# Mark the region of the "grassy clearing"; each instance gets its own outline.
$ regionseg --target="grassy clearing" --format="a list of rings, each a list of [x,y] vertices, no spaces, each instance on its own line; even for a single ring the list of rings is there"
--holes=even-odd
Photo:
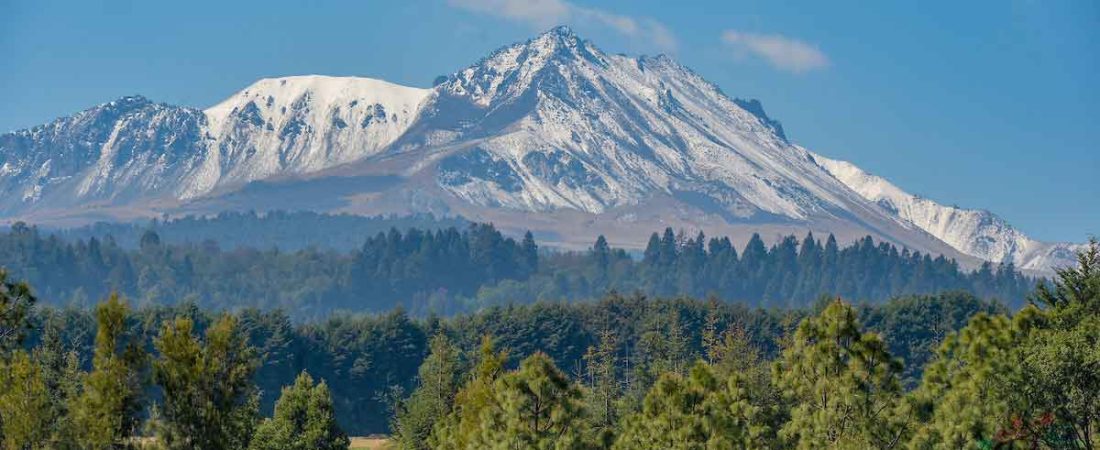
[[[369,436],[367,437],[351,437],[350,442],[349,450],[388,450],[392,448],[389,441],[386,437],[378,436]]]

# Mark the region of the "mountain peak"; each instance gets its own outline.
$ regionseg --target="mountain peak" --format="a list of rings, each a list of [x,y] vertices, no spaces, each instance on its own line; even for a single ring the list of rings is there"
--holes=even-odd
[[[568,26],[557,26],[531,39],[500,48],[485,58],[437,83],[444,85],[441,89],[453,95],[468,98],[481,107],[500,101],[509,102],[529,93],[532,86],[547,85],[560,85],[562,73],[576,70],[584,66],[607,66],[606,55],[593,45],[577,36]]]
[[[548,30],[539,36],[545,36],[549,35],[556,36],[562,38],[577,38],[577,36],[570,26],[564,25],[558,25]]]
[[[122,111],[146,107],[153,104],[153,102],[147,98],[141,95],[128,95],[109,102],[103,103],[92,109],[93,110],[118,110]]]
[[[568,49],[575,49],[585,47],[586,41],[578,36],[570,27],[562,25],[553,28],[524,43],[520,46],[536,53],[541,53],[563,55],[570,55],[576,53]]]
[[[648,232],[653,222],[716,230],[743,230],[762,226],[810,228],[845,235],[872,234],[924,252],[956,252],[996,261],[1020,261],[1019,267],[1040,269],[1071,255],[1070,247],[1036,243],[985,213],[940,207],[897,191],[883,199],[869,189],[888,186],[837,172],[824,160],[789,142],[779,122],[769,117],[760,101],[728,96],[718,87],[666,55],[633,57],[605,52],[566,26],[557,26],[527,40],[508,45],[422,90],[368,78],[310,75],[261,79],[206,110],[159,104],[139,96],[124,97],[39,127],[0,136],[0,218],[32,213],[73,215],[78,206],[96,205],[82,214],[100,214],[104,206],[126,213],[153,205],[190,211],[223,206],[221,195],[234,195],[255,181],[276,181],[309,188],[300,197],[314,205],[319,195],[332,202],[322,209],[368,213],[441,212],[528,222],[534,213],[546,214],[546,232],[576,231],[581,217],[591,233],[636,226]],[[231,201],[244,206],[285,204],[283,190],[258,190]],[[385,186],[375,186],[374,178],[386,178]]]

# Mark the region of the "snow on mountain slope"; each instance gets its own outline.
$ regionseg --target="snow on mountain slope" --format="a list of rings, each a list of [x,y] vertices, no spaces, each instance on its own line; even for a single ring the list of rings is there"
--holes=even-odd
[[[759,101],[729,98],[719,88],[668,57],[609,55],[563,26],[502,49],[442,79],[431,89],[406,87],[370,78],[309,76],[262,79],[207,110],[156,104],[140,97],[128,97],[31,129],[0,135],[0,217],[40,221],[147,216],[183,212],[217,212],[219,208],[257,209],[299,207],[368,214],[423,211],[460,214],[474,220],[508,220],[522,229],[537,221],[541,231],[588,245],[597,233],[630,237],[619,245],[643,245],[650,231],[668,226],[703,229],[707,232],[785,234],[807,230],[833,232],[854,239],[868,234],[921,252],[947,255],[971,265],[979,258],[1014,262],[1026,269],[1042,270],[1070,255],[1072,246],[1036,243],[988,213],[946,208],[911,196],[850,166],[823,158],[789,142],[780,123],[766,115]]]
[[[153,198],[188,200],[269,177],[309,173],[372,156],[398,138],[416,118],[420,105],[431,90],[406,87],[368,78],[303,76],[263,79],[206,111],[154,103],[140,96],[121,98],[39,127],[0,135],[0,210],[9,215],[23,211],[94,205],[116,205]]]
[[[987,211],[945,206],[928,199],[907,193],[883,178],[865,172],[849,162],[829,159],[815,154],[814,159],[839,180],[867,199],[876,203],[890,213],[910,222],[940,239],[962,252],[988,261],[1012,263],[1021,269],[1035,271],[1046,271],[1051,268],[1075,265],[1075,252],[1083,246],[1066,243],[1047,243],[1034,240],[1010,225],[1002,218]]]
[[[453,194],[475,204],[538,211],[566,208],[599,214],[610,208],[637,204],[657,193],[675,195],[685,192],[700,193],[725,214],[737,219],[771,216],[800,221],[844,208],[853,200],[846,189],[813,163],[804,151],[789,144],[779,132],[778,123],[767,118],[757,103],[732,100],[710,83],[665,56],[636,58],[607,54],[562,26],[529,41],[503,48],[478,63],[451,76],[436,88],[439,93],[424,106],[423,117],[392,151],[468,143],[467,149],[444,158],[439,165],[439,184]],[[742,106],[755,105],[753,113]]]
[[[0,210],[8,213],[29,207],[44,205],[63,207],[103,202],[120,202],[171,190],[175,182],[196,166],[202,157],[204,144],[202,138],[206,118],[199,110],[154,103],[140,96],[133,96],[106,103],[45,125],[0,135]]]
[[[192,198],[209,192],[217,185],[237,185],[279,174],[299,174],[313,172],[373,155],[398,138],[416,118],[421,104],[432,90],[407,87],[369,78],[351,77],[297,76],[293,77],[263,79],[205,111],[208,122],[207,132],[215,141],[200,170],[186,183],[181,198]]]

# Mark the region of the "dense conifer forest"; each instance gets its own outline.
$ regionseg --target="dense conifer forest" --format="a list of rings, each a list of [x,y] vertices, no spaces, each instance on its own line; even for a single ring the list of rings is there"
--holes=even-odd
[[[1026,307],[1014,311],[964,292],[899,297],[879,304],[855,304],[826,296],[804,308],[761,308],[711,299],[657,298],[611,293],[594,302],[496,306],[448,318],[411,318],[401,309],[380,315],[337,314],[325,320],[294,323],[284,312],[247,309],[233,313],[215,312],[190,303],[132,308],[124,298],[112,295],[89,310],[39,305],[30,286],[0,274],[0,433],[7,448],[201,448],[220,449],[347,448],[347,434],[388,433],[398,448],[560,448],[1096,448],[1100,387],[1100,247],[1094,241],[1075,268],[1063,270],[1051,284],[1038,286]]]
[[[725,237],[687,236],[669,229],[654,234],[643,254],[634,257],[599,237],[586,252],[542,251],[530,233],[518,240],[505,236],[488,223],[431,228],[390,229],[365,237],[353,251],[315,248],[282,251],[281,247],[224,247],[214,240],[188,241],[184,232],[167,242],[160,233],[179,233],[173,224],[145,229],[132,248],[111,236],[80,238],[76,232],[58,235],[19,223],[0,235],[0,263],[14,278],[28,281],[44,304],[88,306],[116,291],[137,305],[168,305],[189,302],[208,309],[280,308],[296,320],[325,318],[335,311],[385,312],[399,306],[415,317],[474,312],[489,306],[542,301],[580,301],[599,297],[610,291],[658,296],[716,297],[753,306],[798,308],[808,306],[822,295],[835,295],[858,302],[880,302],[896,296],[963,291],[1018,307],[1037,282],[1016,272],[1012,265],[985,264],[975,271],[964,270],[955,261],[903,249],[867,238],[843,246],[831,236],[786,237],[769,245],[756,235],[740,250]],[[251,229],[270,229],[268,221],[293,220],[277,215],[264,217],[227,215],[212,222],[248,234]],[[135,230],[129,229],[126,240],[134,239]]]
[[[786,237],[769,246],[757,235],[741,250],[726,239],[664,231],[654,234],[641,256],[610,247],[602,236],[585,252],[542,251],[531,234],[514,240],[487,224],[377,232],[355,250],[223,248],[211,241],[167,243],[152,229],[143,230],[134,249],[107,237],[63,237],[17,223],[0,239],[0,436],[6,448],[347,449],[349,435],[386,434],[397,449],[551,448],[1094,448],[1100,391],[1100,248],[1095,244],[1080,255],[1080,265],[1044,282],[1019,275],[1009,264],[964,272],[955,262],[864,239],[843,247],[831,236]]]

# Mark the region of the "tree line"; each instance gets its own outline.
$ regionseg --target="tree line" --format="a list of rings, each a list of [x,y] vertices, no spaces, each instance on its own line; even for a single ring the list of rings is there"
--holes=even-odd
[[[390,215],[367,216],[296,211],[273,210],[260,213],[253,211],[225,211],[209,216],[188,215],[179,217],[155,219],[144,222],[99,222],[78,227],[50,230],[68,241],[110,238],[120,246],[127,249],[139,248],[142,236],[151,231],[157,234],[163,242],[174,244],[201,243],[208,241],[227,249],[242,247],[265,249],[276,247],[284,251],[294,251],[310,248],[344,251],[355,249],[362,245],[364,236],[371,236],[393,228],[402,229],[415,228],[431,230],[453,227],[462,229],[470,222],[460,217],[436,217],[430,214]]]
[[[233,314],[236,348],[247,347],[257,366],[252,376],[260,414],[271,414],[281,388],[294,382],[302,371],[327,382],[334,395],[333,410],[339,422],[350,432],[361,435],[388,432],[390,425],[388,414],[395,402],[417,387],[414,381],[435,337],[442,334],[458,348],[476,349],[484,336],[493,336],[497,346],[510,349],[506,365],[513,368],[523,357],[540,352],[548,354],[557,365],[575,372],[586,365],[589,349],[600,344],[609,327],[615,327],[615,340],[604,342],[603,351],[619,355],[615,371],[652,364],[684,366],[705,352],[705,346],[721,329],[741,329],[752,346],[767,356],[778,354],[783,336],[799,321],[811,314],[813,309],[788,310],[751,308],[742,304],[684,298],[648,298],[637,294],[626,296],[613,293],[597,301],[571,304],[551,303],[487,308],[481,312],[444,319],[432,317],[413,319],[399,309],[383,315],[335,315],[329,319],[295,324],[284,311],[249,309]],[[905,382],[911,385],[945,333],[961,328],[969,316],[979,311],[992,312],[1004,310],[996,304],[959,292],[928,296],[901,297],[880,305],[859,306],[860,316],[878,330],[885,330],[890,349],[906,361]],[[22,349],[51,361],[51,368],[67,364],[70,375],[94,368],[97,332],[100,328],[95,310],[31,306],[27,301],[7,302],[14,316],[25,317]],[[205,336],[224,315],[191,303],[171,306],[147,306],[126,312],[125,333],[146,356],[158,354],[157,339],[166,326],[179,327],[184,319],[195,336]],[[656,369],[638,373],[632,382],[632,391],[641,392],[655,377]],[[145,387],[145,399],[154,401],[162,395],[155,387]],[[22,288],[27,298],[34,298],[24,284]]]
[[[350,441],[336,423],[330,392],[324,381],[316,382],[306,371],[299,374],[292,384],[283,388],[270,417],[259,417],[259,393],[253,379],[261,361],[241,330],[238,317],[223,313],[200,334],[191,319],[182,315],[163,322],[152,340],[134,334],[133,316],[127,304],[114,294],[94,309],[95,330],[89,364],[82,364],[78,351],[67,348],[57,329],[45,329],[39,345],[26,349],[22,345],[34,299],[25,284],[9,282],[0,271],[0,384],[0,441],[5,449],[108,449],[137,448],[170,449],[346,449]]]
[[[506,369],[507,352],[496,349],[493,339],[486,338],[477,352],[463,352],[442,333],[431,340],[430,353],[419,369],[418,386],[399,406],[394,420],[395,439],[402,449],[538,448],[543,449],[696,449],[755,448],[928,449],[949,448],[1094,449],[1100,443],[1100,249],[1095,239],[1079,256],[1079,267],[1060,270],[1052,286],[1040,285],[1027,306],[1013,314],[979,311],[960,330],[943,335],[914,389],[905,388],[904,364],[886,337],[896,331],[870,332],[862,322],[860,309],[839,299],[827,301],[780,336],[778,352],[771,354],[754,345],[744,328],[719,326],[715,315],[707,315],[702,336],[702,353],[684,359],[679,352],[649,354],[649,358],[622,365],[617,326],[608,324],[573,376],[557,366],[552,358],[540,351],[523,359],[518,368]],[[657,341],[664,348],[676,348],[684,333],[671,327]]]
[[[805,307],[824,294],[860,301],[879,302],[896,296],[964,290],[983,298],[997,299],[1014,306],[1021,305],[1038,280],[1020,274],[1011,263],[1000,264],[984,263],[975,271],[965,271],[953,260],[912,251],[866,237],[842,248],[831,234],[822,241],[810,233],[800,240],[793,236],[783,237],[769,247],[758,234],[754,234],[740,253],[726,236],[707,238],[702,232],[692,237],[668,228],[661,234],[653,233],[639,261],[623,250],[611,248],[601,235],[587,252],[547,256],[539,271],[524,281],[508,280],[479,289],[477,305],[503,304],[515,299],[579,299],[596,297],[610,290],[625,292],[637,291],[656,296],[685,295],[699,297],[711,295],[767,307]]]
[[[973,271],[965,271],[953,260],[903,249],[867,237],[842,247],[831,234],[822,240],[810,234],[800,240],[790,235],[769,246],[756,234],[740,252],[728,238],[687,237],[670,229],[654,234],[640,258],[610,246],[601,235],[587,251],[561,252],[542,250],[530,232],[519,240],[505,236],[489,224],[472,224],[464,228],[388,230],[366,238],[351,252],[314,248],[289,251],[240,247],[225,251],[215,241],[168,243],[154,229],[144,230],[135,249],[120,244],[110,236],[70,240],[18,222],[0,236],[0,266],[35,286],[37,296],[49,304],[87,306],[115,291],[141,305],[192,303],[211,309],[239,310],[251,307],[282,308],[297,320],[322,318],[336,311],[381,312],[400,306],[415,316],[473,312],[489,306],[540,301],[572,301],[596,298],[612,290],[658,296],[716,297],[767,307],[806,307],[824,293],[859,301],[880,302],[893,297],[958,290],[1020,306],[1037,281],[1018,273],[1011,264],[985,264]]]
[[[191,305],[131,309],[119,296],[111,296],[92,311],[39,307],[29,286],[0,275],[0,433],[5,448],[191,448],[220,449],[347,448],[346,430],[390,433],[401,448],[471,449],[478,448],[628,449],[670,448],[1096,448],[1100,409],[1100,245],[1095,242],[1079,255],[1079,267],[1062,270],[1051,284],[1038,286],[1028,306],[1014,312],[964,293],[901,298],[882,305],[854,305],[835,298],[823,298],[807,309],[760,309],[715,300],[660,299],[612,294],[596,303],[495,307],[476,314],[414,320],[399,311],[383,316],[337,316],[325,321],[294,325],[280,312],[217,313]]]

